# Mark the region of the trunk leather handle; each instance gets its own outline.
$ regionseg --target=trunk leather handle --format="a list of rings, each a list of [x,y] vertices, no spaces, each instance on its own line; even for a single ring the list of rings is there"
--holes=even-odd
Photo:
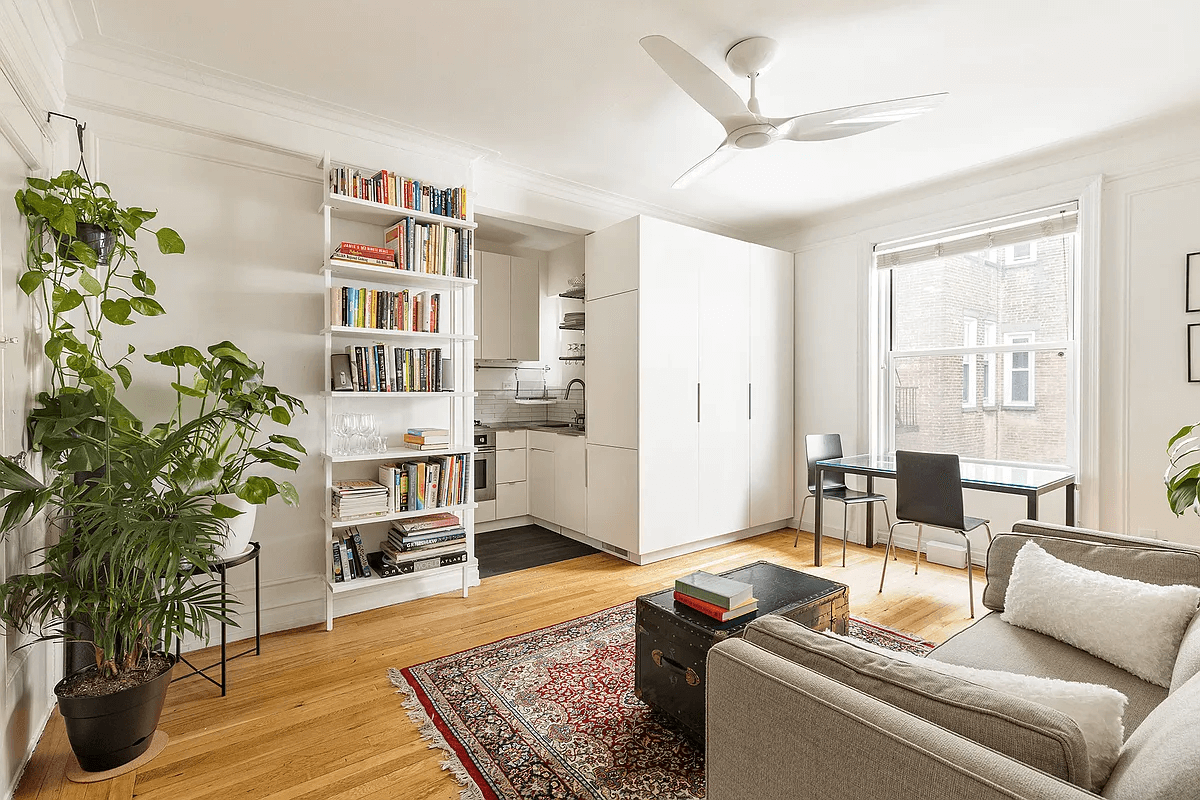
[[[652,659],[657,666],[662,667],[665,665],[669,668],[684,675],[687,685],[696,686],[700,684],[700,677],[691,667],[685,668],[677,661],[663,654],[661,650],[656,649],[651,652]]]

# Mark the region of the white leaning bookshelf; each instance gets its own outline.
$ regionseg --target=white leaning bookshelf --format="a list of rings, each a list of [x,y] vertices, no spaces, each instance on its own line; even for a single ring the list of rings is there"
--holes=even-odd
[[[373,171],[333,159],[326,153],[320,164],[325,185],[321,207],[324,233],[319,273],[323,279],[324,324],[319,333],[324,341],[323,397],[325,414],[323,457],[325,496],[322,518],[325,535],[326,628],[331,631],[342,600],[356,594],[350,613],[459,589],[465,598],[471,585],[478,585],[478,563],[475,557],[473,484],[474,356],[473,308],[476,279],[352,263],[331,257],[342,240],[382,246],[385,229],[404,219],[463,230],[475,229],[469,195],[463,220],[337,194],[328,186],[332,168],[345,167],[370,175]],[[457,515],[466,531],[466,562],[394,576],[334,581],[332,546],[338,533],[355,526],[362,533],[367,551],[377,551],[391,521],[445,511]],[[465,500],[457,505],[346,520],[335,519],[332,509],[333,480],[341,478],[375,478],[377,466],[387,463],[445,455],[465,455],[468,467]],[[332,391],[332,355],[344,352],[347,345],[378,343],[390,346],[441,348],[443,391]],[[399,291],[431,291],[439,293],[438,333],[334,325],[333,294],[343,286]],[[333,455],[333,421],[336,414],[345,412],[374,414],[391,447],[384,453],[364,455]],[[450,430],[450,444],[446,450],[420,451],[401,447],[402,435],[409,427],[441,426]],[[374,241],[362,241],[365,222],[379,231]]]

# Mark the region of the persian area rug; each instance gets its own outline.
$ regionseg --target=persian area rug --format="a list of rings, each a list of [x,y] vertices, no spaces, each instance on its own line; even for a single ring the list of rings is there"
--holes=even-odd
[[[634,695],[635,604],[631,602],[594,614],[502,640],[401,670],[388,670],[393,684],[406,696],[404,706],[428,743],[446,753],[442,765],[460,781],[463,800],[667,798],[685,800],[705,797],[704,750]],[[934,645],[852,617],[848,635],[885,647],[925,655]]]

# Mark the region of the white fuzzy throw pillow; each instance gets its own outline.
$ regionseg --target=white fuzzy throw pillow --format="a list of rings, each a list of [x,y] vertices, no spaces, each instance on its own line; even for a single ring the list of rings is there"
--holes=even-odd
[[[858,640],[829,633],[854,645],[943,674],[1047,706],[1063,713],[1074,721],[1083,735],[1089,767],[1089,778],[1084,787],[1096,793],[1104,786],[1118,758],[1124,738],[1123,717],[1127,699],[1123,693],[1106,686],[955,665],[908,653],[889,650]]]
[[[1200,587],[1184,585],[1161,586],[1093,571],[1058,559],[1030,540],[1018,552],[1012,569],[1002,619],[1009,624],[1037,631],[1086,651],[1164,689],[1170,686],[1173,668],[1184,632],[1200,604]]]

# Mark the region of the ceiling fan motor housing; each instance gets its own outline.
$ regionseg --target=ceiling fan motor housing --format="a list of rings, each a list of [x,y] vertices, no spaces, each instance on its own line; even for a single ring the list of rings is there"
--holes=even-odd
[[[746,126],[735,131],[729,137],[730,142],[739,149],[755,149],[763,147],[771,143],[779,132],[774,126],[765,123]]]

